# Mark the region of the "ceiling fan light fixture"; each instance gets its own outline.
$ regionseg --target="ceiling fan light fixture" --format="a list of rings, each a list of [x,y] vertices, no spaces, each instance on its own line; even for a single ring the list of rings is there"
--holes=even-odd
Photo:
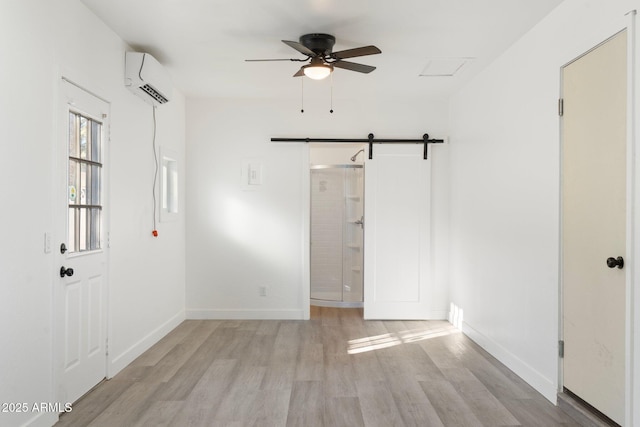
[[[317,80],[321,80],[329,76],[333,70],[330,65],[322,64],[313,64],[313,63],[303,67],[304,75],[312,79]]]

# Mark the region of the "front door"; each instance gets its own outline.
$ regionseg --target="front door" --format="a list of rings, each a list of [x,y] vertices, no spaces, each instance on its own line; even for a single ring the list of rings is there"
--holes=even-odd
[[[57,395],[60,402],[73,402],[106,377],[107,350],[106,267],[107,260],[105,248],[106,204],[105,194],[106,180],[106,150],[109,104],[72,84],[63,80],[61,86],[62,108],[57,168],[58,196],[56,218],[59,240],[55,247],[59,263],[55,265],[56,284],[56,351]]]
[[[626,107],[627,98],[626,32],[622,32],[593,50],[564,67],[562,71],[563,83],[562,88],[564,104],[562,122],[563,159],[562,164],[562,227],[563,333],[565,345],[563,372],[564,387],[618,423],[623,424],[625,407],[625,270],[623,264],[625,258],[626,238]]]

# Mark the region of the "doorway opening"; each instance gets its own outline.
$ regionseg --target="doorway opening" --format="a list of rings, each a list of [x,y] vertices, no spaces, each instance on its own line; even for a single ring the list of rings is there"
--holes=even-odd
[[[363,268],[364,232],[364,164],[355,162],[363,158],[360,145],[338,147],[324,145],[311,148],[310,186],[310,302],[312,306],[344,308],[363,308],[364,285]]]

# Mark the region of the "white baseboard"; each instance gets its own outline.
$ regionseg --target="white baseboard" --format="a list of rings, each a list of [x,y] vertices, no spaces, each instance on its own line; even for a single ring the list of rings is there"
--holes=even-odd
[[[26,422],[26,423],[22,424],[23,427],[49,427],[54,425],[59,419],[59,415],[57,413],[45,412],[44,413],[40,413]],[[7,419],[3,421],[8,421]]]
[[[438,311],[430,311],[422,314],[418,317],[410,314],[406,317],[398,316],[396,310],[388,311],[382,311],[374,312],[374,314],[367,310],[365,305],[364,312],[364,319],[367,320],[448,320],[448,313],[446,310]]]
[[[266,310],[262,309],[258,310],[250,309],[241,310],[213,309],[186,309],[186,319],[220,319],[243,320],[304,320],[304,311],[296,309],[286,310]]]
[[[465,322],[462,323],[462,332],[506,366],[520,377],[548,400],[555,405],[557,401],[558,386],[553,381],[547,378],[528,364],[493,340],[489,338]]]
[[[170,332],[181,323],[185,320],[185,311],[180,311],[164,323],[127,349],[122,353],[113,358],[108,365],[108,378],[112,378],[114,376],[147,350]]]
[[[449,320],[449,314],[448,310],[444,309],[446,310],[433,310],[428,313],[428,320]]]

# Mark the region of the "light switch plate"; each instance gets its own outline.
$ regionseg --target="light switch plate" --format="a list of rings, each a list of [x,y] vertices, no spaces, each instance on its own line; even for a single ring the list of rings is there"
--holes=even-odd
[[[262,185],[262,164],[258,163],[249,163],[248,168],[248,185]]]
[[[246,158],[242,160],[240,175],[241,185],[241,189],[244,191],[261,191],[263,186],[265,183],[265,174],[264,159],[256,157],[254,158]]]

